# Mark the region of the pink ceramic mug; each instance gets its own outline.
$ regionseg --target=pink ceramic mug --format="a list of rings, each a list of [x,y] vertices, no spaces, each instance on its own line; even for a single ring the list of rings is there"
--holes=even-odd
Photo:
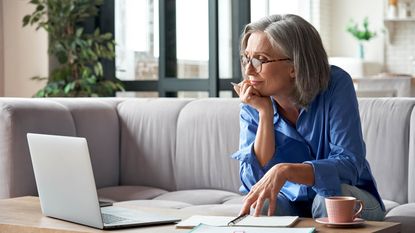
[[[346,196],[334,196],[325,198],[325,202],[328,216],[328,221],[331,223],[345,223],[352,222],[358,215],[362,211],[363,207],[363,201],[358,200],[354,197]],[[355,209],[357,202],[360,205],[356,212]]]

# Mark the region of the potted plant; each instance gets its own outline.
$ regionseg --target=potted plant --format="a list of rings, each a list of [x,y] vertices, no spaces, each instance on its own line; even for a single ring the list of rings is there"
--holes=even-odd
[[[110,80],[104,79],[103,74],[102,59],[108,59],[113,60],[115,56],[115,43],[111,33],[101,33],[97,27],[93,33],[87,33],[81,25],[85,21],[97,15],[100,6],[104,0],[31,0],[30,3],[36,6],[35,11],[23,18],[23,26],[36,25],[36,30],[42,28],[48,32],[49,40],[48,53],[56,58],[59,64],[56,68],[52,70],[49,77],[37,77],[31,78],[36,80],[47,79],[47,85],[36,93],[35,96],[40,97],[54,97],[58,96],[69,97],[85,97],[114,96],[115,92],[124,90],[122,84],[116,79]]]
[[[360,28],[357,23],[356,23],[352,20],[349,21],[349,23],[346,28],[347,32],[349,32],[352,36],[358,40],[359,44],[359,57],[364,60],[364,47],[363,43],[364,41],[368,41],[375,37],[377,35],[375,31],[370,31],[369,28],[369,22],[367,17],[365,17],[362,24],[363,28],[363,29]]]

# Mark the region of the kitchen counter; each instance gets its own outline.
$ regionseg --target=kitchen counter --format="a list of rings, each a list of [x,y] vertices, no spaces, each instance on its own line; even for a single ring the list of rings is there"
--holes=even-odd
[[[411,97],[415,96],[415,78],[410,76],[371,76],[369,77],[357,78],[353,78],[353,80],[356,90],[358,96],[361,97]]]

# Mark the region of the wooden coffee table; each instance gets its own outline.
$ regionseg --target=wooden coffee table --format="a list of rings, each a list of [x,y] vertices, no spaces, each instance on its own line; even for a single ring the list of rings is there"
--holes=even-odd
[[[4,199],[0,200],[0,232],[21,233],[49,233],[82,232],[134,232],[142,233],[149,232],[155,233],[178,232],[189,232],[189,229],[176,229],[174,224],[168,225],[132,228],[121,230],[104,231],[88,227],[43,216],[41,212],[39,201],[37,197],[18,197],[20,198]],[[322,224],[316,223],[313,219],[307,218],[303,218],[293,227],[315,227],[317,232],[366,232],[393,233],[400,232],[400,223],[386,222],[378,222],[368,221],[360,227],[354,228],[331,228]],[[140,208],[140,210],[156,213],[160,213],[184,219],[189,217],[193,214],[175,209],[167,209],[144,207],[134,207],[121,204],[117,205],[129,208]]]

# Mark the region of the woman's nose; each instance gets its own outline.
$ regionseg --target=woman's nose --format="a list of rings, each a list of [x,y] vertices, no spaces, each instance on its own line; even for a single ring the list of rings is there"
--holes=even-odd
[[[248,76],[248,75],[252,75],[256,74],[255,68],[253,66],[251,62],[249,62],[246,66],[244,74]]]

